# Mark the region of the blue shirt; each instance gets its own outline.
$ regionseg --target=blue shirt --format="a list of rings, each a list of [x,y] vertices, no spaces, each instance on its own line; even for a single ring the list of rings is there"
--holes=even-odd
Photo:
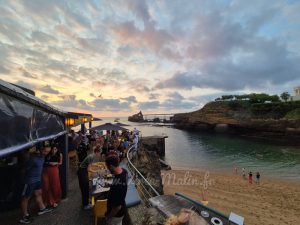
[[[127,141],[126,140],[123,144],[123,145],[126,150],[129,146],[129,142]]]
[[[44,157],[41,155],[33,155],[30,159],[27,166],[26,173],[26,183],[30,184],[38,182],[41,182],[42,172],[43,171]]]

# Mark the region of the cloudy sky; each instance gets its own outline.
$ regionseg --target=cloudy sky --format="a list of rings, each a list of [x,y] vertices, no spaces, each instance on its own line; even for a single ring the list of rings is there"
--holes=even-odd
[[[38,0],[10,1],[0,0],[0,78],[34,90],[37,96],[50,103],[63,109],[81,112],[90,112],[98,116],[125,116],[141,110],[145,112],[184,112],[198,109],[207,102],[223,94],[261,92],[279,94],[286,90],[292,93],[294,86],[300,86],[300,0],[254,0],[250,1],[234,0],[159,0],[155,1],[137,0],[109,0],[105,1],[95,0]]]

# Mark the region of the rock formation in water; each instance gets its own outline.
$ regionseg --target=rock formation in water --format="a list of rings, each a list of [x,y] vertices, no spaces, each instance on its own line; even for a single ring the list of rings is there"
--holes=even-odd
[[[135,122],[143,122],[144,120],[142,112],[141,111],[138,113],[128,117],[128,121]]]
[[[246,101],[217,101],[215,102],[211,102],[207,104],[201,109],[195,112],[178,114],[174,115],[172,120],[177,128],[188,129],[193,129],[206,131],[232,133],[255,137],[270,139],[280,139],[284,141],[294,141],[289,144],[300,144],[300,118],[299,116],[300,102],[280,103],[268,103],[252,104]]]

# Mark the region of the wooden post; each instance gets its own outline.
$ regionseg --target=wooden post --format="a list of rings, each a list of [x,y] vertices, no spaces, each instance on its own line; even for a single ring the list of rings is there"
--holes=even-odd
[[[60,177],[62,192],[62,198],[66,198],[67,197],[68,185],[68,171],[69,167],[68,148],[68,134],[64,134],[66,135],[61,136],[59,140],[59,149],[60,149],[63,156],[63,162],[61,167],[60,168]]]

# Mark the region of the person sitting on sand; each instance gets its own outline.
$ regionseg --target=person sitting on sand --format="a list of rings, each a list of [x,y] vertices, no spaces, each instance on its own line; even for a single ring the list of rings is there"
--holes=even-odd
[[[258,171],[256,174],[256,183],[259,184],[260,184],[260,173]]]
[[[249,175],[249,184],[252,184],[252,172],[250,170]]]

